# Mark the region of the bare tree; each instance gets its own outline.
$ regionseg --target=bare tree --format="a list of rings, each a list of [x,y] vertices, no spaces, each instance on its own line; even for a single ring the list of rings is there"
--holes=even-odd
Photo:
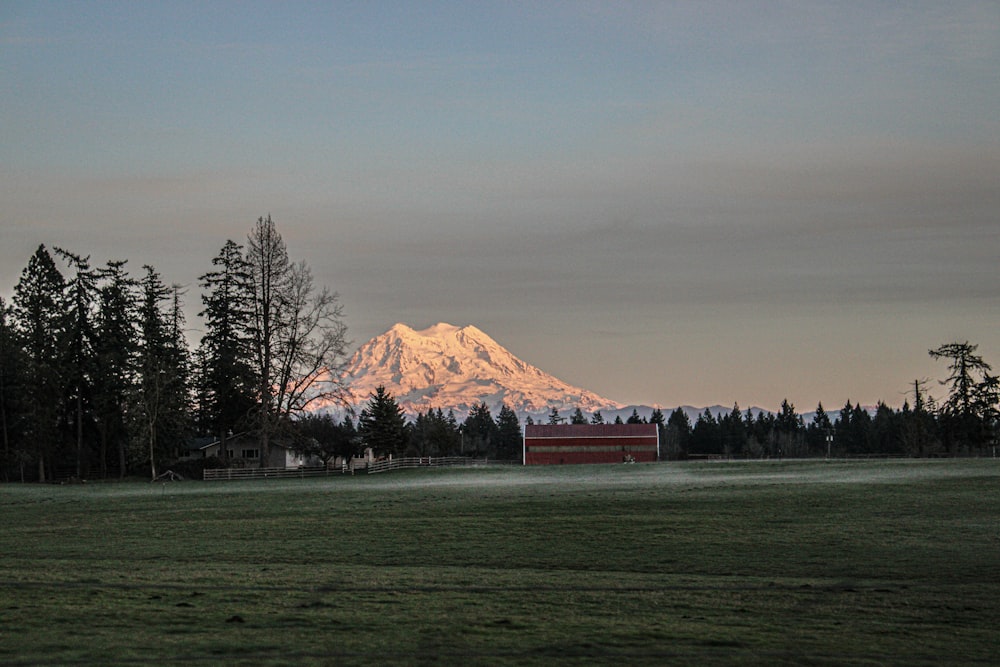
[[[260,218],[249,235],[246,254],[253,286],[253,312],[252,335],[253,359],[258,380],[258,424],[261,449],[261,465],[266,466],[270,456],[271,437],[282,424],[288,424],[290,416],[301,413],[318,400],[343,402],[345,393],[338,370],[344,363],[348,341],[337,294],[324,289],[316,291],[310,269],[303,261],[295,265],[289,260],[286,246],[269,215]]]
[[[347,328],[343,320],[343,309],[337,293],[331,292],[325,287],[316,292],[310,269],[303,261],[292,266],[287,294],[282,304],[283,326],[276,348],[277,378],[275,404],[279,419],[300,414],[317,402],[346,404],[348,398],[338,370],[345,360],[348,343],[346,336]]]

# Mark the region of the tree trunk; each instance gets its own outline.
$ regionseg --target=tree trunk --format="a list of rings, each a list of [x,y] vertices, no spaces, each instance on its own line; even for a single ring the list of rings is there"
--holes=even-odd
[[[107,429],[106,425],[102,425],[99,432],[100,435],[99,440],[100,462],[99,467],[99,472],[101,479],[107,479]]]
[[[76,475],[77,479],[82,479],[84,466],[83,461],[83,417],[82,398],[78,392],[76,399],[76,451],[77,455],[76,459]]]
[[[124,479],[126,470],[126,461],[125,440],[119,436],[118,441],[119,469],[119,479]]]
[[[151,479],[155,480],[157,476],[157,473],[155,461],[155,427],[151,422],[149,430],[149,449],[151,472]]]

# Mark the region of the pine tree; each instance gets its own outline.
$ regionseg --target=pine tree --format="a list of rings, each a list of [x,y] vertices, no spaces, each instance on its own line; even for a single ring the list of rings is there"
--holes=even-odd
[[[0,297],[0,436],[3,450],[2,469],[3,481],[9,481],[11,472],[24,458],[24,440],[22,436],[23,416],[26,407],[21,400],[24,392],[24,362],[22,350],[17,340],[11,307]],[[23,467],[20,480],[24,480]]]
[[[673,410],[667,420],[663,442],[663,448],[668,459],[686,458],[691,431],[690,421],[686,413],[679,407]]]
[[[832,423],[821,402],[817,406],[812,423],[807,427],[806,436],[807,445],[811,455],[832,453],[832,442],[828,439],[832,438],[833,430]]]
[[[171,303],[168,313],[167,362],[172,369],[172,380],[168,386],[167,398],[167,409],[163,426],[163,432],[166,438],[168,458],[177,459],[182,453],[182,448],[190,436],[193,413],[191,372],[191,353],[184,334],[185,326],[184,308],[182,298],[185,292],[180,285],[174,284],[171,288]]]
[[[64,357],[65,326],[66,318],[65,281],[44,245],[40,245],[29,261],[15,289],[13,304],[18,337],[25,354],[25,440],[28,445],[25,455],[38,464],[38,481],[46,481],[46,472],[54,465],[55,445],[61,441],[60,424],[60,397],[64,395],[61,361]]]
[[[348,462],[357,454],[357,435],[349,416],[339,423],[328,413],[308,414],[295,422],[297,451],[307,457],[316,457],[326,468],[332,459],[339,457]]]
[[[722,441],[723,451],[727,456],[740,456],[744,451],[746,443],[746,428],[743,417],[738,405],[734,403],[732,410],[727,414],[722,416],[719,421],[720,435]]]
[[[134,361],[138,342],[135,323],[137,316],[135,291],[138,283],[124,272],[126,261],[110,261],[102,272],[102,282],[99,295],[99,306],[96,321],[96,338],[94,348],[96,370],[94,399],[99,442],[99,464],[101,478],[108,477],[109,449],[114,448],[120,477],[126,474],[128,441],[126,410],[127,399],[133,393],[135,377]]]
[[[215,269],[201,276],[203,310],[199,313],[204,318],[205,333],[201,339],[199,367],[200,423],[220,439],[220,457],[225,460],[227,451],[226,440],[229,435],[249,428],[259,388],[252,361],[251,335],[253,319],[253,295],[250,268],[243,256],[243,248],[229,239],[212,262]]]
[[[523,437],[519,421],[516,413],[504,403],[497,417],[496,422],[498,437],[498,442],[496,456],[501,459],[510,460],[520,460],[522,451]]]
[[[949,359],[949,377],[940,383],[949,387],[949,395],[941,405],[940,414],[946,445],[952,452],[961,447],[980,449],[994,439],[1000,400],[1000,380],[991,374],[992,367],[976,352],[979,346],[966,341],[961,343],[950,343],[928,352],[933,359]]]
[[[98,291],[98,273],[91,269],[88,257],[83,257],[57,247],[55,252],[66,261],[74,272],[73,278],[67,283],[68,305],[67,319],[64,334],[66,338],[64,349],[66,356],[63,366],[65,386],[68,393],[67,398],[71,406],[70,419],[73,425],[75,445],[76,478],[84,478],[86,458],[84,442],[84,431],[93,425],[93,412],[92,408],[95,374],[95,350],[94,309]]]
[[[689,446],[692,453],[705,454],[723,454],[723,447],[721,433],[718,422],[707,407],[699,416],[693,427]]]
[[[587,424],[587,419],[583,414],[581,409],[577,407],[570,417],[570,424],[580,425]]]
[[[804,447],[804,426],[801,418],[795,411],[794,405],[784,398],[775,422],[775,437],[777,449],[775,453],[779,458],[783,456],[802,456]]]
[[[405,451],[406,444],[405,421],[402,411],[395,399],[381,384],[370,394],[368,403],[360,414],[358,428],[364,446],[370,447],[376,456],[384,456],[397,455]]]
[[[137,443],[143,443],[134,453],[135,459],[149,464],[151,476],[155,479],[158,474],[158,462],[177,455],[180,443],[185,439],[190,405],[188,391],[188,362],[183,335],[179,287],[167,288],[153,267],[146,265],[146,276],[141,280],[141,298],[138,311],[140,335],[137,356],[138,381],[133,396],[134,411],[133,420]],[[173,299],[169,309],[164,309],[162,303]]]
[[[475,456],[493,458],[497,456],[497,443],[499,435],[498,428],[487,405],[483,402],[472,407],[462,427],[464,447],[464,452]]]

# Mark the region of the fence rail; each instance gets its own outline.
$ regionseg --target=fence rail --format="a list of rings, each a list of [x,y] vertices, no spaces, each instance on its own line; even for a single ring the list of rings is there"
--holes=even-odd
[[[203,479],[207,481],[248,480],[301,478],[340,474],[348,469],[316,467],[302,467],[298,468],[240,468],[204,469]],[[500,461],[462,457],[404,457],[367,462],[367,468],[358,465],[355,472],[372,474],[401,469],[433,467],[470,467],[506,463],[506,461]]]
[[[203,473],[203,479],[207,481],[234,480],[275,479],[288,478],[302,478],[329,475],[340,471],[322,467],[302,467],[300,468],[239,468],[205,469]]]
[[[403,457],[369,462],[367,470],[368,474],[373,474],[400,469],[430,467],[462,467],[483,466],[493,462],[486,459],[474,459],[466,457]]]

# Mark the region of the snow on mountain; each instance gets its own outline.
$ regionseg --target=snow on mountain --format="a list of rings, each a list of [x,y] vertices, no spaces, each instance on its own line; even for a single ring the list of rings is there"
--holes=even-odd
[[[444,322],[419,331],[400,323],[361,346],[352,357],[345,370],[345,381],[353,395],[356,406],[362,407],[379,385],[384,386],[409,416],[432,409],[453,410],[460,419],[475,405],[485,402],[495,416],[503,403],[522,415],[547,413],[554,407],[568,416],[577,406],[586,413],[602,410],[615,410],[625,406],[586,390],[572,386],[519,359],[475,326],[458,327]]]

